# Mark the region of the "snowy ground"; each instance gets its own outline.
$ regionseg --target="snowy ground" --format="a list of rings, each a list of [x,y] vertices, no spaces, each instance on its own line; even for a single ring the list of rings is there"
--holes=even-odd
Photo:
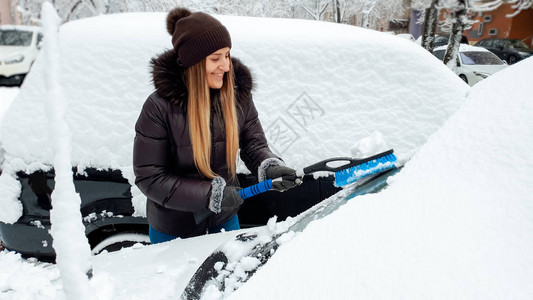
[[[434,299],[528,299],[533,293],[533,207],[531,203],[533,168],[529,155],[533,146],[533,111],[528,80],[533,74],[533,58],[520,62],[470,88],[429,53],[406,40],[353,27],[293,20],[239,19],[223,17],[234,39],[234,56],[241,57],[252,69],[258,81],[255,98],[265,129],[280,123],[295,126],[293,143],[287,144],[268,136],[273,145],[290,165],[300,167],[326,157],[373,151],[383,142],[394,148],[403,161],[408,161],[403,171],[391,180],[390,188],[379,194],[355,198],[332,215],[313,223],[303,232],[279,248],[277,253],[250,281],[232,295],[231,299],[351,299],[355,298]],[[63,66],[62,89],[71,106],[67,120],[73,135],[72,162],[87,166],[116,167],[125,171],[131,167],[131,144],[133,124],[140,106],[150,91],[147,65],[125,59],[134,57],[144,62],[170,42],[162,26],[163,14],[130,14],[116,17],[106,16],[65,24],[61,30]],[[232,232],[150,246],[142,246],[93,257],[94,278],[90,283],[93,299],[168,299],[180,294],[190,275],[213,248],[236,234]],[[1,134],[5,155],[4,168],[27,170],[51,162],[52,152],[46,141],[46,119],[41,98],[45,86],[43,76],[50,69],[39,59],[27,79],[28,88],[23,88],[3,120]],[[22,260],[16,253],[0,252],[0,299],[61,299],[65,296],[57,266]],[[17,201],[2,194],[0,220],[16,220],[19,213],[11,204]],[[287,114],[302,101],[320,113],[306,119]],[[8,189],[9,176],[4,173],[0,183]],[[14,90],[0,89],[2,100]],[[107,145],[91,153],[90,144]]]

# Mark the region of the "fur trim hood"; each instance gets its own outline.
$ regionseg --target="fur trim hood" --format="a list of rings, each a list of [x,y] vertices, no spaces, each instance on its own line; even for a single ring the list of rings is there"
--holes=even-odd
[[[160,97],[177,104],[182,104],[187,102],[187,89],[185,81],[185,67],[178,65],[178,57],[174,50],[169,50],[151,59],[150,63],[152,70],[152,80],[157,93]],[[242,103],[245,99],[249,99],[253,88],[252,74],[248,68],[236,58],[232,58],[232,62],[235,76],[235,80],[236,98],[238,103]]]

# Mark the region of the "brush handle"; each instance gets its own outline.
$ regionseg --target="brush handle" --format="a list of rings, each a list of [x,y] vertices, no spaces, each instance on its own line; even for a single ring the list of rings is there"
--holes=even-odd
[[[240,196],[244,199],[246,199],[264,192],[269,191],[272,187],[272,179],[268,179],[268,180],[263,181],[248,187],[239,190],[238,192]]]
[[[302,183],[300,178],[296,175],[296,173],[285,175],[273,179],[269,179],[258,183],[248,187],[242,189],[238,191],[239,195],[244,199],[246,199],[265,192],[269,191],[273,189],[273,183],[276,182],[286,180],[290,181],[294,181],[298,184]]]

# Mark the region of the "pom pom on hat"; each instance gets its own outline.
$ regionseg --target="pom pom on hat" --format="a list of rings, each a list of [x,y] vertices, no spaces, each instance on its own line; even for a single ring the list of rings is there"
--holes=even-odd
[[[186,17],[188,17],[191,13],[188,9],[184,8],[175,8],[168,13],[166,21],[166,27],[169,34],[172,35],[174,34],[176,22],[180,19]]]
[[[213,52],[226,47],[231,47],[231,38],[228,31],[217,19],[207,14],[200,12],[191,12],[187,9],[183,8],[175,8],[168,13],[166,23],[167,30],[172,36],[172,44],[181,64],[187,68],[201,61]]]

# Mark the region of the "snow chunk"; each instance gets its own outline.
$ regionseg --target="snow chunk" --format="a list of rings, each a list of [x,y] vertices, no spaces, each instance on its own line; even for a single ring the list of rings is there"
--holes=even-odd
[[[353,158],[363,158],[371,156],[391,149],[385,140],[384,135],[378,131],[374,131],[371,135],[360,140],[354,145],[352,146],[350,151]]]
[[[30,225],[36,226],[36,227],[41,229],[45,229],[46,228],[42,225],[41,221],[35,220],[31,221],[30,220]]]

